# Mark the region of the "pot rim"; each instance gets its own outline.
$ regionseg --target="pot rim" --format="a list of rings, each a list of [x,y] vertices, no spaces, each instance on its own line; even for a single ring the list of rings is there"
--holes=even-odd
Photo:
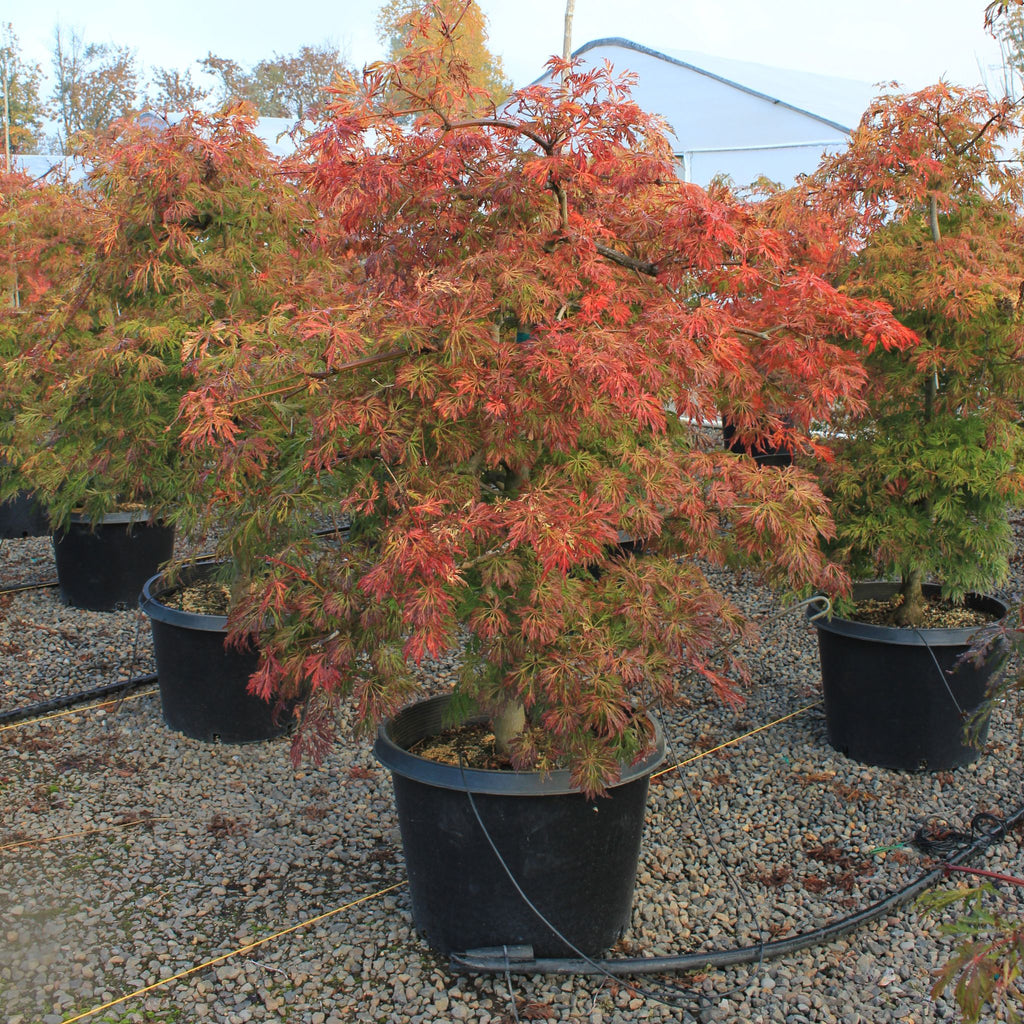
[[[415,710],[440,718],[444,707],[451,699],[451,694],[441,694],[411,703],[379,725],[373,749],[374,754],[381,763],[392,772],[414,781],[440,788],[482,794],[509,796],[540,796],[578,794],[582,791],[571,783],[569,770],[563,769],[547,772],[473,769],[439,763],[411,753],[396,743],[390,733],[396,719]],[[635,764],[623,765],[620,781],[608,787],[610,791],[650,775],[666,758],[666,749],[663,731],[657,718],[650,717],[655,733],[655,749]]]
[[[116,511],[104,514],[98,521],[83,512],[71,511],[69,521],[72,525],[113,525],[136,524],[144,522],[151,522],[155,525],[163,525],[161,520],[155,517],[151,509],[132,509],[134,510]]]
[[[166,581],[166,571],[161,571],[145,582],[139,597],[139,607],[150,618],[165,624],[186,629],[225,633],[227,629],[227,616],[183,611],[173,608],[161,603],[160,598],[175,588]],[[219,565],[224,563],[214,559],[197,561],[183,568],[181,574],[181,579],[190,579],[202,574],[200,570]]]
[[[983,626],[949,627],[924,627],[917,629],[905,627],[876,625],[842,618],[834,614],[830,617],[811,618],[820,610],[810,605],[805,612],[806,616],[818,630],[840,636],[890,645],[930,647],[969,646],[976,635],[987,627]],[[853,584],[853,596],[855,600],[875,598],[884,599],[890,597],[900,586],[898,582],[877,580]],[[999,621],[1008,614],[1009,608],[1003,600],[991,594],[968,593],[965,600],[969,606],[997,615]],[[938,584],[927,583],[922,586],[927,595],[935,596],[942,590]]]

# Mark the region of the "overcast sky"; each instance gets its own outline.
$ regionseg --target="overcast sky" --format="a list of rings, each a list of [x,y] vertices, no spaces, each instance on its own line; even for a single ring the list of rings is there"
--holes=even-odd
[[[614,0],[576,0],[573,47],[607,36],[620,36],[650,47],[693,50],[721,56],[875,82],[895,80],[907,88],[918,88],[942,78],[965,84],[998,80],[999,48],[983,29],[984,0]],[[336,42],[357,66],[383,56],[375,34],[377,0],[162,0],[33,0],[5,6],[23,50],[48,68],[54,25],[77,29],[86,42],[111,42],[135,47],[142,64],[186,68],[209,51],[249,66],[266,57],[292,53],[305,44]],[[515,85],[524,85],[540,74],[547,56],[561,52],[565,0],[480,0],[488,19],[492,50],[501,56]]]

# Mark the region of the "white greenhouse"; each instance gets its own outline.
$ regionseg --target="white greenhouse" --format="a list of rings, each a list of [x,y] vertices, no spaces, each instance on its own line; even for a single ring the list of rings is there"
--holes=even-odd
[[[602,38],[581,46],[572,54],[586,66],[602,66],[607,59],[617,72],[632,71],[639,77],[632,95],[643,109],[663,116],[672,128],[674,149],[684,178],[704,186],[717,174],[728,175],[736,185],[745,185],[762,176],[788,186],[799,173],[811,172],[824,154],[841,148],[880,88],[864,82],[727,59],[689,51],[655,50],[622,38]],[[547,73],[536,81],[543,84],[551,76]]]

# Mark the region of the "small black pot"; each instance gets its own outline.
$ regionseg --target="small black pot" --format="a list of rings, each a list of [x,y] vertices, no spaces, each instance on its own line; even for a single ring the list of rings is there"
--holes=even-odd
[[[50,533],[47,516],[44,508],[32,494],[27,492],[18,492],[13,498],[0,503],[0,539],[19,539],[31,537],[44,536]]]
[[[757,443],[752,448],[735,439],[736,429],[735,424],[723,417],[722,428],[724,444],[727,449],[735,453],[751,455],[759,466],[786,467],[792,464],[793,459],[791,450],[784,447],[778,447],[765,443]]]
[[[52,537],[61,600],[72,607],[98,611],[111,611],[134,607],[144,584],[173,555],[174,527],[151,519],[147,511],[110,513],[95,525],[85,516],[72,514],[67,530],[56,531]]]
[[[216,563],[200,563],[181,570],[173,587],[162,574],[153,577],[144,584],[138,605],[151,620],[154,652],[164,722],[173,730],[197,740],[235,744],[270,740],[284,734],[292,726],[292,705],[270,703],[247,691],[249,681],[258,666],[258,653],[225,646],[227,617],[182,611],[163,605],[159,599],[179,585],[210,577],[217,568]]]
[[[1004,658],[1004,649],[995,646],[981,665],[961,656],[970,649],[977,628],[928,628],[919,630],[873,625],[834,617],[815,620],[820,655],[827,733],[830,745],[853,760],[869,765],[907,771],[948,770],[978,760],[988,732],[988,712],[972,720],[986,699],[989,682]],[[854,585],[853,600],[890,599],[899,588],[897,583],[876,582]],[[968,606],[1003,618],[1008,607],[996,598],[968,595]],[[925,585],[926,595],[938,596],[939,586]],[[971,736],[964,735],[970,719]]]
[[[576,956],[536,915],[517,892],[488,841],[488,834],[526,896],[579,951],[595,957],[615,943],[628,927],[644,821],[649,776],[666,756],[659,729],[657,750],[639,764],[623,768],[622,781],[601,798],[589,799],[571,786],[567,770],[548,773],[474,770],[441,764],[410,754],[407,747],[442,730],[450,697],[443,695],[409,706],[380,728],[373,752],[392,773],[415,926],[431,948],[442,954],[509,945],[530,945],[537,957]],[[486,835],[473,810],[473,803],[486,829]]]

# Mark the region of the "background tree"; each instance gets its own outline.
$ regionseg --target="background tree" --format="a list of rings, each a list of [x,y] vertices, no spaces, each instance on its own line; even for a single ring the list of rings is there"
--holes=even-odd
[[[182,73],[179,69],[158,67],[153,70],[152,81],[156,91],[150,95],[149,104],[159,111],[183,111],[201,108],[209,95],[209,91],[193,81],[191,71],[187,69]]]
[[[177,448],[178,404],[192,381],[182,354],[186,335],[235,314],[262,315],[289,289],[276,274],[290,271],[289,245],[304,225],[306,203],[256,134],[251,117],[235,114],[208,117],[195,111],[171,126],[153,127],[134,117],[120,121],[82,148],[88,177],[75,188],[22,190],[16,204],[0,203],[0,238],[23,260],[21,317],[0,318],[0,343],[5,322],[16,328],[17,357],[6,363],[0,381],[0,403],[14,412],[9,425],[0,425],[0,452],[15,465],[4,488],[23,482],[45,500],[52,522],[66,523],[73,510],[83,509],[94,521],[126,501],[143,501],[156,512],[178,511],[195,490]]]
[[[999,81],[990,85],[986,77],[985,81],[991,93],[1019,99],[1024,91],[1024,8],[1015,5],[1007,8],[991,26],[991,32],[999,44],[1002,64],[999,70]]]
[[[349,74],[350,68],[345,56],[338,46],[326,42],[318,45],[302,46],[295,55],[275,56],[256,65],[253,74],[261,104],[279,111],[275,116],[287,116],[300,120],[324,104],[327,98],[327,89],[342,75]]]
[[[4,155],[38,151],[42,140],[42,119],[44,112],[39,93],[42,71],[39,65],[26,62],[20,52],[18,39],[10,22],[0,28],[0,114],[3,118],[4,130],[2,143]]]
[[[215,56],[212,52],[198,62],[204,71],[215,78],[216,84],[213,98],[217,108],[222,110],[240,104],[249,104],[255,113],[265,113],[259,109],[259,100],[252,74],[231,58]]]
[[[349,69],[344,55],[338,46],[325,42],[319,45],[303,46],[295,55],[276,55],[260,62],[248,70],[234,60],[210,54],[200,62],[201,66],[218,80],[216,100],[221,109],[239,103],[249,104],[258,115],[269,117],[291,117],[297,120],[307,116],[326,101],[326,89],[341,75],[347,74]]]
[[[442,41],[452,48],[453,58],[445,72],[460,80],[458,88],[469,110],[479,109],[501,104],[511,92],[511,81],[506,78],[501,59],[489,50],[485,15],[474,0],[386,0],[378,15],[377,28],[379,40],[389,46],[389,59],[397,60],[415,51],[437,46]],[[401,82],[394,83],[397,96],[401,96]],[[392,95],[392,102],[402,102]],[[422,65],[416,73],[422,75]]]
[[[116,119],[138,109],[140,81],[135,52],[129,48],[107,44],[86,44],[76,30],[65,31],[60,25],[55,29],[52,56],[54,85],[51,97],[58,122],[58,140],[63,152],[71,152],[78,144],[82,135],[94,135],[108,127]]]

